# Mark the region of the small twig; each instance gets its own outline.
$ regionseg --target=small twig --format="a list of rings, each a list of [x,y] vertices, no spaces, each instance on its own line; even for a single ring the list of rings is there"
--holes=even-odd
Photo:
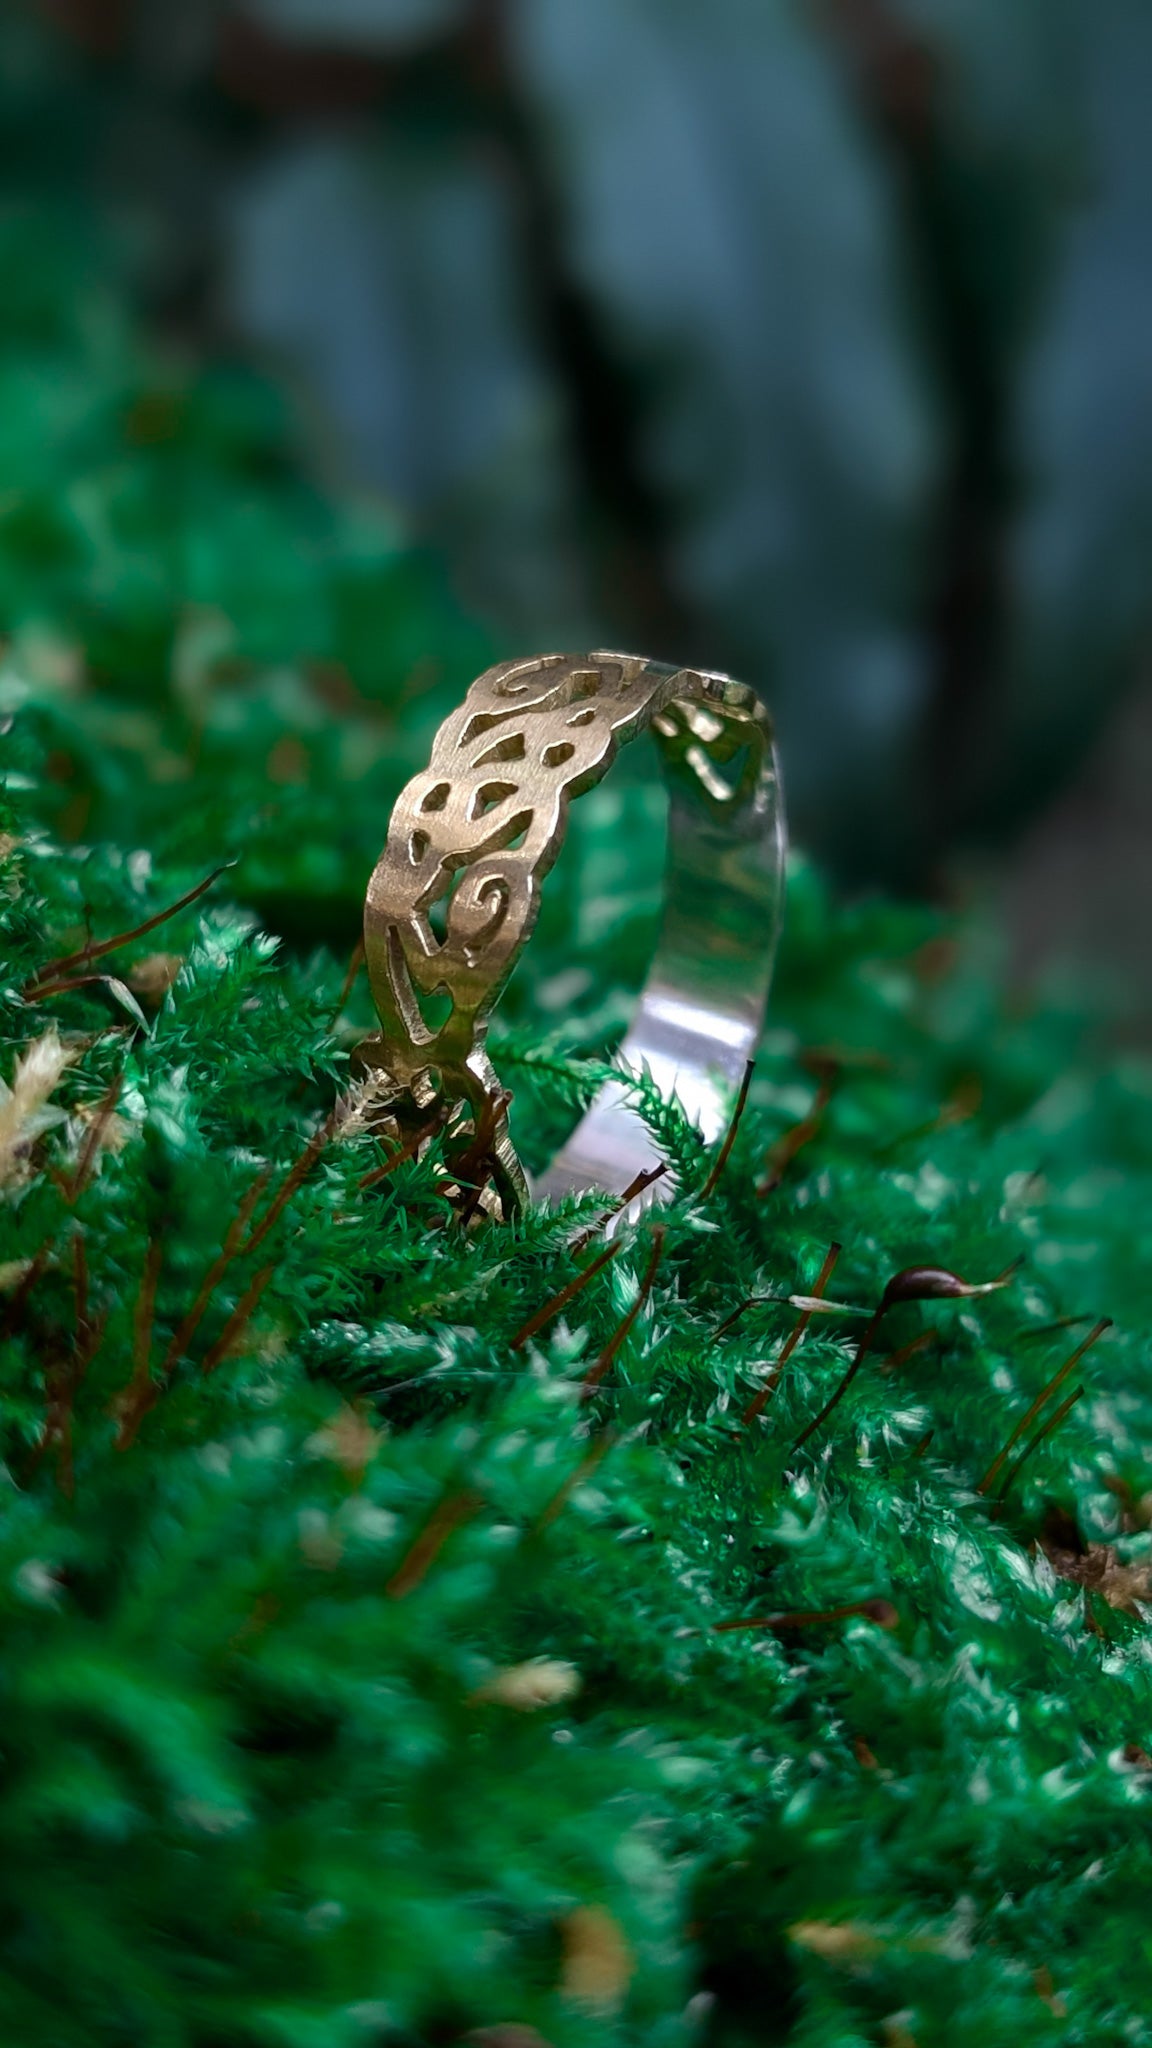
[[[985,1495],[990,1489],[1014,1447],[1085,1354],[1111,1325],[1112,1318],[1103,1318],[1098,1320],[1087,1336],[1046,1384],[1012,1431],[1002,1449],[993,1460],[976,1489],[978,1494]]]
[[[870,1350],[886,1308],[883,1302],[873,1314],[861,1335],[851,1363],[835,1389],[818,1413],[806,1426],[792,1445],[793,1455],[819,1430],[847,1392]]]
[[[749,1309],[758,1306],[787,1306],[827,1316],[845,1315],[865,1318],[870,1312],[854,1304],[830,1301],[813,1295],[767,1293],[750,1295],[718,1326],[713,1336],[718,1339],[727,1334]]]
[[[235,862],[231,860],[222,863],[193,888],[175,902],[133,928],[94,944],[90,938],[82,948],[48,963],[26,984],[23,992],[26,997],[36,999],[45,991],[45,985],[55,982],[75,968],[86,967],[92,962],[146,935],[201,897]]]
[[[731,1153],[746,1104],[756,1062],[750,1058],[746,1064],[735,1105],[720,1149],[697,1199],[702,1202],[707,1200],[716,1188]]]
[[[1008,1471],[997,1498],[997,1505],[1001,1505],[1025,1463],[1042,1442],[1056,1430],[1072,1408],[1084,1395],[1085,1387],[1081,1384],[1064,1400],[1041,1427],[1030,1438]]]
[[[275,1269],[274,1264],[270,1262],[256,1273],[230,1315],[219,1335],[202,1360],[201,1371],[206,1376],[211,1374],[236,1345],[238,1339],[251,1317]]]
[[[150,1376],[146,1399],[131,1385],[120,1402],[121,1422],[120,1447],[126,1447],[133,1439],[144,1415],[171,1383],[179,1363],[184,1358],[218,1286],[234,1261],[253,1252],[264,1240],[332,1136],[341,1112],[337,1105],[313,1135],[284,1178],[259,1223],[249,1230],[250,1219],[270,1177],[270,1167],[263,1168],[245,1193],[226,1232],[221,1249],[206,1272],[191,1307],[172,1336],[155,1379]],[[253,1280],[203,1360],[202,1371],[214,1370],[255,1308],[274,1269],[267,1265]]]
[[[742,1419],[742,1426],[747,1427],[763,1410],[774,1393],[783,1370],[805,1333],[815,1311],[810,1305],[803,1310],[783,1346],[770,1374],[746,1407]],[[813,1288],[811,1300],[817,1301],[823,1298],[842,1249],[838,1242],[833,1241],[825,1257]]]
[[[45,1383],[47,1402],[43,1433],[24,1480],[26,1486],[46,1453],[54,1447],[57,1453],[56,1468],[57,1482],[62,1493],[70,1499],[74,1491],[73,1436],[73,1408],[75,1383],[72,1361],[54,1357],[45,1367]]]
[[[442,1547],[454,1530],[473,1517],[483,1505],[483,1495],[472,1489],[466,1489],[442,1500],[412,1543],[384,1588],[385,1596],[394,1600],[404,1598],[421,1583]]]
[[[899,1622],[899,1613],[891,1602],[883,1598],[873,1598],[823,1611],[813,1610],[777,1613],[756,1617],[735,1619],[710,1625],[713,1633],[729,1633],[758,1630],[784,1631],[834,1623],[841,1620],[858,1617],[870,1620],[884,1629],[893,1629]]]
[[[664,1227],[657,1225],[652,1232],[652,1249],[648,1265],[635,1300],[621,1320],[615,1332],[583,1380],[580,1398],[587,1399],[609,1370],[651,1292],[663,1250],[665,1235]]]
[[[537,1311],[532,1315],[511,1340],[511,1350],[519,1350],[574,1299],[597,1273],[617,1257],[623,1246],[623,1240],[617,1239],[612,1242],[589,1263],[576,1277],[557,1292]]]
[[[365,959],[365,948],[363,938],[360,938],[353,949],[338,999],[329,1021],[329,1030],[334,1028],[345,1008]]]

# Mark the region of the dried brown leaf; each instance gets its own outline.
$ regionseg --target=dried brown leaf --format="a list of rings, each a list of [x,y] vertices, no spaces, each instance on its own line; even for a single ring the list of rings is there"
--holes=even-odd
[[[1046,1541],[1042,1546],[1057,1575],[1101,1594],[1112,1608],[1140,1619],[1142,1607],[1152,1603],[1152,1562],[1124,1563],[1111,1546],[1090,1543],[1083,1551],[1063,1549]]]

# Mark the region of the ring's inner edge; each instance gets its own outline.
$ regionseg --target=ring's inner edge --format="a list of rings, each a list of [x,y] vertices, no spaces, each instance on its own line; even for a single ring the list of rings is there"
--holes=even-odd
[[[782,917],[784,854],[784,820],[776,757],[764,711],[729,713],[705,688],[725,678],[695,678],[708,732],[717,732],[717,750],[735,753],[750,745],[759,758],[733,795],[718,800],[715,782],[682,719],[656,720],[653,729],[670,789],[664,902],[654,958],[631,1025],[616,1056],[623,1077],[649,1074],[662,1096],[676,1099],[708,1144],[720,1138],[731,1112],[734,1094],[759,1039]],[[542,1199],[593,1189],[620,1196],[661,1162],[661,1154],[634,1105],[635,1093],[624,1078],[606,1083],[549,1166],[533,1182],[533,1194]],[[652,1197],[671,1192],[667,1177],[652,1188]]]

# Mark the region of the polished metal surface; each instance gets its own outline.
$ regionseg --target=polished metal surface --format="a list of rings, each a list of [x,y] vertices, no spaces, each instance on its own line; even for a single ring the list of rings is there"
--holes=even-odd
[[[562,844],[568,802],[603,778],[621,743],[651,728],[670,789],[665,905],[656,953],[636,1016],[617,1057],[623,1075],[648,1071],[663,1094],[676,1097],[708,1141],[719,1136],[762,1023],[781,918],[786,829],[770,720],[752,691],[724,676],[602,651],[506,663],[484,673],[436,735],[429,769],[411,781],[398,800],[365,903],[365,944],[381,1034],[361,1048],[366,1063],[387,1078],[397,1129],[436,1128],[458,1104],[467,1105],[467,1129],[508,1215],[528,1193],[484,1043],[488,1018],[536,919],[540,885]],[[593,1187],[620,1195],[658,1157],[622,1081],[605,1087],[532,1192],[545,1197]]]

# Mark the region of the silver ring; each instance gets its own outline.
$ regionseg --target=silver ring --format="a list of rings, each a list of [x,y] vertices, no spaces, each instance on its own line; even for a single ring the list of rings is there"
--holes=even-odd
[[[504,1102],[484,1045],[488,1020],[536,919],[541,884],[562,844],[569,802],[601,780],[620,745],[648,728],[655,738],[670,796],[665,899],[654,960],[632,1025],[616,1056],[622,1079],[607,1083],[531,1192],[543,1199],[594,1188],[619,1196],[660,1162],[626,1079],[647,1072],[663,1096],[675,1098],[708,1143],[720,1136],[762,1025],[781,921],[786,833],[779,773],[769,716],[754,692],[725,675],[605,651],[579,656],[548,655],[499,665],[479,678],[436,735],[429,768],[409,783],[398,800],[366,898],[364,945],[382,1032],[361,1048],[362,1058],[383,1077],[388,1108],[399,1131],[451,1130],[472,1171],[490,1177],[506,1215],[530,1193],[509,1135]]]

